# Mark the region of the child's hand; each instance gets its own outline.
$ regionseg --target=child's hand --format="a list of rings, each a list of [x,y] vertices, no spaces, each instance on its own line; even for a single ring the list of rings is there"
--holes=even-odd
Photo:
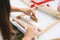
[[[34,37],[37,33],[35,29],[35,27],[30,27],[27,29],[27,33],[26,31],[25,35],[23,39],[27,40],[31,40],[33,37],[34,39]]]
[[[23,9],[23,12],[31,17],[36,17],[35,14],[34,10],[33,10],[29,8],[25,8],[27,9]]]

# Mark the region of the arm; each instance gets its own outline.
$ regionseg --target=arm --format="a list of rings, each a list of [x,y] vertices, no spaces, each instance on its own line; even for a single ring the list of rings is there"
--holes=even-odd
[[[19,8],[17,7],[11,6],[11,12],[25,12],[23,11],[24,9],[23,8]]]
[[[32,26],[28,28],[25,34],[25,35],[22,40],[32,40],[37,33],[35,29],[36,28]]]
[[[11,11],[14,12],[22,12],[30,16],[35,16],[35,14],[32,9],[28,8],[20,8],[12,6],[11,7]],[[32,14],[31,15],[31,13],[32,13]]]
[[[14,12],[21,12],[25,13],[25,14],[30,16],[33,20],[37,22],[37,20],[34,10],[33,10],[30,8],[20,8],[12,6],[11,7],[11,11]],[[32,14],[31,15],[31,13],[32,13]]]

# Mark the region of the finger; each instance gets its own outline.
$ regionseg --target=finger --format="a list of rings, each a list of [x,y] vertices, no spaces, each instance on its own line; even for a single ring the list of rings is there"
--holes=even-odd
[[[34,10],[32,10],[32,16],[36,17],[35,14]]]
[[[36,17],[34,13],[32,11],[32,14],[31,12],[29,16],[33,18],[35,18]]]
[[[32,16],[36,17],[35,14],[32,13]]]

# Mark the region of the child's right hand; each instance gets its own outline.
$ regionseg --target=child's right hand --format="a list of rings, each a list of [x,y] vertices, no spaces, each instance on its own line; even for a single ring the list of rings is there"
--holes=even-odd
[[[34,37],[37,33],[35,27],[30,27],[27,29],[27,33],[26,31],[25,35],[23,39],[26,40],[31,40],[33,37],[34,39]]]

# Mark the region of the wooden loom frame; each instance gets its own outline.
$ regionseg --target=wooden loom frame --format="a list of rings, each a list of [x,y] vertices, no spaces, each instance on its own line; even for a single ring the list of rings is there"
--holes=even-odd
[[[60,38],[53,38],[55,39],[51,39],[54,40],[60,40]]]
[[[26,16],[24,15],[26,14],[21,14],[23,15],[20,15],[14,18],[15,23],[16,22],[24,28],[27,27],[31,26],[29,27],[33,26],[33,27],[35,26],[30,23],[29,22],[28,20],[27,22],[27,20],[21,17]],[[59,22],[60,22],[60,19],[59,19],[55,21],[49,25],[48,25],[46,29],[42,30],[40,30],[40,31],[34,38],[34,40],[37,40],[37,37],[41,35],[45,32],[47,31],[52,27]],[[26,25],[17,19],[21,19],[22,18],[23,22],[25,20],[25,22],[29,23],[29,24],[30,25]]]
[[[49,7],[45,5],[41,4],[42,5],[34,5],[36,6],[32,8],[33,10],[37,8],[35,7],[39,8],[39,10],[46,13],[51,15],[56,18],[60,19],[60,13],[59,15],[60,12],[59,12],[51,7],[52,6]],[[27,2],[25,1],[27,0],[21,0],[21,1],[30,6],[31,5]]]

